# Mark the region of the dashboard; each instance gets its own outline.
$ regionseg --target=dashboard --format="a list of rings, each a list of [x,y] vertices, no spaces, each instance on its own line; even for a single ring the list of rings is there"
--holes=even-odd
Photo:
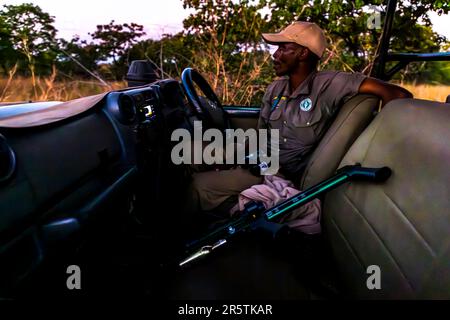
[[[66,250],[65,244],[79,246],[77,241],[88,226],[99,225],[105,228],[121,220],[139,207],[147,206],[146,210],[151,211],[164,193],[164,174],[168,169],[170,130],[185,123],[186,107],[181,88],[176,80],[163,80],[148,86],[121,90],[108,93],[104,99],[86,111],[63,120],[35,127],[21,128],[0,128],[0,261],[0,297],[4,297],[24,279],[33,274],[47,258],[58,254],[58,250]],[[18,106],[9,105],[3,116],[20,113]],[[41,109],[55,104],[41,105],[28,104],[26,110]]]

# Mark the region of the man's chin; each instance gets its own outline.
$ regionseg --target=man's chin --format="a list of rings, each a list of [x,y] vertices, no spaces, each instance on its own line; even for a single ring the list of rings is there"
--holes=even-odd
[[[278,69],[279,70],[275,69],[275,72],[276,76],[281,77],[281,76],[285,76],[286,74],[286,72],[282,70]]]

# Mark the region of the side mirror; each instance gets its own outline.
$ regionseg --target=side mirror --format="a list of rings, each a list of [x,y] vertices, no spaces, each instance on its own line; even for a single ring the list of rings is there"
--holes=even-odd
[[[149,84],[156,81],[160,79],[160,77],[153,67],[152,63],[146,60],[133,60],[130,65],[127,74],[125,78],[128,82],[128,87],[134,87]]]

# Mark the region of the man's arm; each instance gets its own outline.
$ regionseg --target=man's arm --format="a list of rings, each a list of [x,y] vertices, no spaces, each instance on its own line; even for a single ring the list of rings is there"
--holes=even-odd
[[[381,98],[382,102],[382,107],[392,100],[396,99],[409,98],[413,97],[412,93],[405,89],[399,86],[395,85],[373,78],[366,78],[361,84],[359,88],[359,93],[376,95]]]

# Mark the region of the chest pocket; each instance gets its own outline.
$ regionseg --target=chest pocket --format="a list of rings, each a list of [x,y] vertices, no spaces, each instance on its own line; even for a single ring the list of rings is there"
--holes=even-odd
[[[315,102],[309,111],[305,111],[300,108],[300,104],[303,99],[300,99],[293,104],[293,108],[290,109],[288,113],[288,117],[291,121],[294,127],[298,128],[307,127],[312,127],[314,126],[323,120],[323,113],[320,106]]]
[[[286,105],[286,98],[283,98],[278,101],[277,99],[273,99],[270,108],[268,107],[263,110],[261,115],[262,117],[266,122],[271,121],[271,122],[276,121],[280,119],[284,109]]]

